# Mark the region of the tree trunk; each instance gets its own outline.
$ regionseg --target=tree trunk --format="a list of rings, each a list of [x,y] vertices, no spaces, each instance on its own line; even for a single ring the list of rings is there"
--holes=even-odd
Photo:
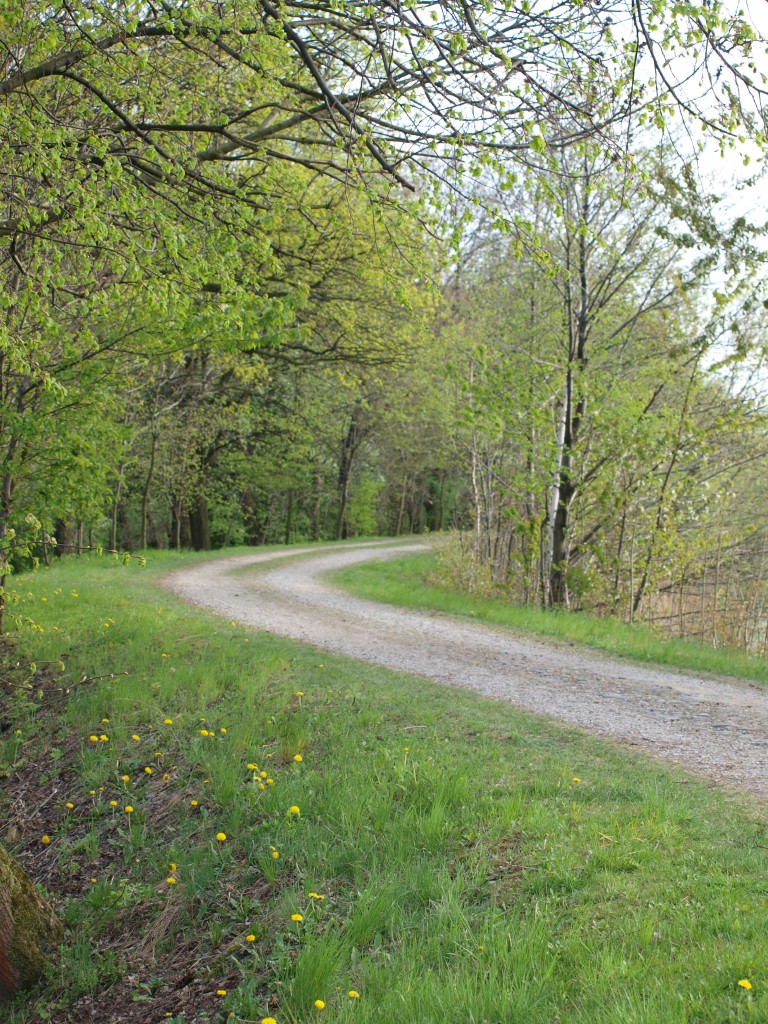
[[[196,551],[207,551],[211,550],[209,514],[207,499],[203,493],[197,495],[196,503],[189,511],[189,521],[191,545]]]
[[[23,868],[0,846],[0,1002],[10,999],[18,992],[36,984],[44,971],[47,951],[59,943],[63,935],[63,929],[50,907],[39,895],[32,881]]]

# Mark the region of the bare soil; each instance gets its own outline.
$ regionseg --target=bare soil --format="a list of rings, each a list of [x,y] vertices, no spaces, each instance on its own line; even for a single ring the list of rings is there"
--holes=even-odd
[[[425,550],[422,544],[375,542],[338,549],[289,549],[211,561],[167,576],[165,586],[183,599],[248,626],[314,645],[319,648],[477,692],[633,746],[654,757],[669,760],[715,782],[764,799],[768,796],[768,688],[747,681],[714,679],[619,660],[567,644],[545,641],[439,614],[400,609],[353,597],[334,588],[323,576],[331,571],[364,561],[392,557]],[[259,572],[242,572],[251,566]]]

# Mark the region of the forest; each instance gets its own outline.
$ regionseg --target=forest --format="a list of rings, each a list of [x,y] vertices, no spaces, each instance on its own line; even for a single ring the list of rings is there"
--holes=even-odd
[[[0,331],[0,550],[3,609],[12,572],[72,553],[214,548],[416,533],[447,534],[443,566],[456,586],[527,602],[652,622],[671,632],[762,654],[768,649],[766,467],[764,214],[726,168],[740,166],[745,184],[765,145],[765,44],[743,12],[721,4],[483,2],[131,2],[47,4],[10,0],[0,10],[0,263],[3,279]]]

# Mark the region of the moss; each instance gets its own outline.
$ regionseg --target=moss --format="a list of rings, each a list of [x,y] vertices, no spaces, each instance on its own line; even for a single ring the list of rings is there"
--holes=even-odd
[[[19,864],[0,845],[0,998],[7,997],[22,989],[31,987],[39,980],[45,968],[48,951],[59,943],[64,931],[47,902],[41,896],[30,878]]]

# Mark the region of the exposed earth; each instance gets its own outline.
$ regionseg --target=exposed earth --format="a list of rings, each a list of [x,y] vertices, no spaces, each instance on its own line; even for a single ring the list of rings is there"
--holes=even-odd
[[[764,798],[768,797],[768,687],[744,681],[714,679],[619,660],[565,643],[546,641],[440,614],[396,608],[346,595],[325,578],[328,573],[362,561],[375,560],[426,550],[422,543],[372,542],[331,548],[288,549],[211,561],[168,575],[164,584],[180,597],[247,626],[315,645],[319,648],[468,689],[638,747],[654,757],[667,759],[716,782]]]

